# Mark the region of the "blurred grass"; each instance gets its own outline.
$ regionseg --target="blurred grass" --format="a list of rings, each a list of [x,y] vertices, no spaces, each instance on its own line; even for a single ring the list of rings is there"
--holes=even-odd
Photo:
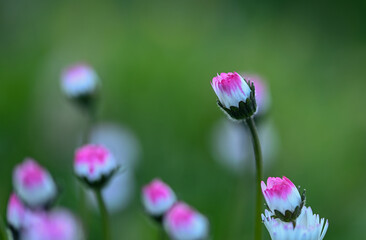
[[[209,82],[217,72],[238,71],[257,72],[269,81],[273,98],[272,113],[280,133],[282,150],[274,167],[265,176],[287,176],[308,191],[308,202],[316,213],[329,219],[330,223],[327,239],[361,239],[365,235],[360,223],[366,216],[364,181],[365,164],[366,114],[364,110],[366,82],[366,56],[365,3],[357,1],[324,3],[313,2],[271,1],[250,2],[246,1],[135,1],[68,1],[53,2],[39,1],[0,1],[0,156],[1,161],[0,208],[4,213],[11,186],[12,167],[26,156],[33,156],[48,168],[65,189],[60,204],[76,209],[76,197],[73,189],[72,168],[72,157],[79,131],[82,131],[84,119],[63,97],[58,88],[59,74],[63,67],[76,61],[87,61],[95,67],[103,81],[103,97],[101,105],[100,119],[120,122],[132,128],[142,143],[144,154],[137,174],[139,187],[158,175],[170,184],[180,197],[208,216],[211,222],[214,239],[247,239],[251,236],[253,192],[252,176],[245,176],[243,184],[238,186],[238,180],[213,161],[208,145],[211,128],[216,120],[222,116],[215,104],[215,97]],[[157,239],[156,228],[143,216],[137,191],[134,203],[128,210],[116,217],[113,228],[118,239]],[[243,189],[237,206],[243,214],[240,225],[234,223],[235,211],[233,207],[238,188]]]

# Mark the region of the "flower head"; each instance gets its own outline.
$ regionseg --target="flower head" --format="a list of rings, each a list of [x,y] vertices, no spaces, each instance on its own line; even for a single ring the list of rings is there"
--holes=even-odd
[[[255,113],[256,109],[256,104],[254,91],[254,87],[251,83],[251,85],[236,72],[232,73],[230,72],[228,73],[222,73],[213,78],[211,84],[219,100],[218,103],[221,108],[227,113],[228,113],[231,118],[239,120],[251,117]]]
[[[295,212],[296,208],[299,213],[303,204],[302,198],[297,188],[288,178],[284,177],[282,179],[278,177],[274,178],[275,177],[269,177],[267,181],[267,186],[262,180],[261,185],[263,194],[269,208],[273,212],[277,211],[286,216],[286,211]]]
[[[118,168],[117,163],[115,159],[109,150],[104,147],[100,145],[89,144],[82,147],[77,150],[75,154],[74,165],[74,170],[77,176],[81,179],[87,184],[91,187],[103,187],[110,179],[117,170]]]
[[[83,235],[81,227],[79,223],[72,214],[65,210],[59,210],[54,210],[50,212],[40,212],[34,213],[32,217],[29,221],[29,226],[22,232],[21,237],[22,240],[72,240],[79,240],[83,239]]]
[[[44,207],[48,205],[54,201],[57,195],[57,188],[55,183],[48,171],[43,168],[37,163],[31,159],[26,159],[24,162],[15,167],[13,174],[13,184],[16,192],[20,198],[27,206],[32,207]]]
[[[164,227],[170,237],[175,240],[199,240],[208,238],[209,228],[209,223],[206,217],[194,210],[189,206],[182,202],[178,202],[165,214],[164,219]]]
[[[7,221],[10,226],[15,230],[20,230],[23,226],[23,221],[25,217],[26,212],[26,208],[25,207],[21,201],[15,193],[12,193],[8,202],[7,211]]]
[[[96,73],[93,68],[86,64],[78,64],[71,66],[64,70],[62,74],[61,81],[61,85],[64,92],[67,96],[73,98],[94,94],[97,88],[98,82],[98,77]]]
[[[142,192],[142,198],[143,204],[147,213],[155,217],[161,216],[171,208],[176,201],[176,197],[174,193],[170,187],[159,179],[156,179],[147,185],[143,187]]]
[[[301,212],[300,216],[296,220],[295,224],[287,222],[284,222],[279,219],[273,218],[271,212],[266,209],[265,214],[262,214],[262,219],[266,227],[270,234],[272,240],[322,240],[324,237],[328,228],[328,220],[320,219],[319,215],[313,213],[311,207],[304,207]]]

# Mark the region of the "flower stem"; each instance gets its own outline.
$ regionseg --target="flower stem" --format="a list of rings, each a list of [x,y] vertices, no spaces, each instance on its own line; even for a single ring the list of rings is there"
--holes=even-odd
[[[256,199],[255,226],[255,240],[261,240],[262,238],[262,225],[261,221],[262,203],[261,190],[262,168],[262,156],[260,143],[255,123],[252,117],[246,119],[246,123],[249,129],[251,134],[254,152],[255,157],[256,169]]]
[[[101,189],[97,189],[94,191],[97,199],[98,204],[101,216],[102,223],[103,227],[103,240],[110,240],[111,238],[109,226],[109,221],[108,214],[104,200],[102,196]]]

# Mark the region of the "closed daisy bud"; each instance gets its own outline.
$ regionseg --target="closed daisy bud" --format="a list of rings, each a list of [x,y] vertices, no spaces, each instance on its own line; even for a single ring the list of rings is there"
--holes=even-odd
[[[69,211],[57,209],[50,212],[44,212],[34,213],[32,217],[29,220],[29,224],[27,228],[21,233],[21,239],[24,240],[79,240],[84,239],[82,229],[80,224]]]
[[[171,208],[176,201],[176,197],[175,194],[170,187],[159,179],[156,179],[147,185],[143,187],[142,192],[142,199],[144,207],[147,213],[155,218],[159,218],[166,212]]]
[[[36,163],[33,159],[26,159],[25,161],[17,166],[16,167],[13,173],[13,183],[15,190],[17,194],[24,203],[28,206],[32,208],[44,207],[48,207],[54,201],[57,196],[57,188],[55,183],[52,177],[49,172]]]
[[[213,78],[211,84],[218,98],[218,103],[221,108],[232,118],[238,120],[246,119],[252,116],[256,111],[257,107],[256,105],[254,84],[248,82],[244,79],[236,72],[232,73],[230,72],[228,73],[222,73]]]
[[[299,215],[304,204],[305,200],[305,195],[301,196],[297,188],[288,178],[284,177],[282,179],[278,177],[269,177],[267,181],[267,186],[262,180],[261,186],[264,197],[270,210],[279,218],[283,221],[289,222],[293,222]]]
[[[82,106],[85,107],[90,107],[94,100],[98,89],[99,79],[96,73],[93,68],[92,68],[86,64],[76,64],[64,70],[61,77],[61,86],[64,93],[70,98],[74,100]]]
[[[313,213],[311,207],[304,207],[301,212],[300,216],[296,219],[297,220],[293,223],[284,222],[271,216],[273,214],[266,209],[265,214],[262,214],[262,219],[270,235],[272,240],[322,240],[327,232],[328,226],[328,220],[320,219],[319,215]]]
[[[91,188],[101,188],[105,186],[118,169],[117,163],[114,157],[110,151],[104,147],[100,145],[89,144],[82,147],[77,150],[75,154],[74,165],[74,170],[76,175]]]
[[[189,206],[182,202],[178,202],[165,214],[164,219],[164,227],[166,231],[171,238],[175,240],[202,240],[208,238],[209,230],[209,223],[206,217],[194,210]]]
[[[25,218],[26,212],[27,211],[25,207],[21,201],[15,193],[12,193],[9,200],[7,208],[7,222],[9,226],[10,226],[12,230],[18,232],[23,226],[23,222]]]

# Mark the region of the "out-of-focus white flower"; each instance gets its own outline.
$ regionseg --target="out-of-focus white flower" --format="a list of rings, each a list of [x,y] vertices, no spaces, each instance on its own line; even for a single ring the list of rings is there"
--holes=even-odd
[[[83,232],[81,225],[69,211],[61,209],[57,209],[50,212],[34,212],[32,216],[28,220],[29,222],[27,228],[22,231],[20,240],[80,240],[84,239]]]
[[[269,208],[273,212],[278,211],[285,215],[287,210],[293,212],[298,207],[300,208],[302,203],[302,199],[298,190],[296,187],[288,178],[284,177],[282,179],[278,177],[269,177],[267,180],[267,186],[262,180],[261,185],[263,194]]]
[[[220,119],[214,126],[213,130],[212,139],[212,147],[211,147],[214,159],[216,160],[225,167],[232,171],[236,173],[243,173],[243,168],[247,167],[250,156],[249,155],[252,151],[250,145],[250,141],[248,133],[242,124],[235,122],[229,121],[226,119]]]
[[[33,159],[25,159],[24,162],[16,166],[13,175],[13,184],[16,192],[20,198],[27,206],[32,207],[43,207],[53,201],[57,195],[57,188],[55,183],[49,172],[36,163]]]
[[[23,222],[25,218],[26,212],[26,208],[18,197],[15,193],[12,193],[8,202],[7,213],[7,221],[10,226],[15,230],[19,231],[23,226]]]
[[[98,185],[98,187],[101,187],[107,183],[118,168],[117,163],[113,155],[108,149],[103,146],[99,145],[90,144],[82,147],[77,150],[75,154],[74,165],[74,169],[77,176],[85,181],[88,185],[92,187]]]
[[[125,127],[116,124],[110,123],[103,123],[93,128],[90,137],[90,141],[95,144],[99,144],[104,146],[110,150],[115,158],[118,164],[122,166],[127,169],[132,169],[136,167],[138,163],[138,159],[141,152],[141,148],[140,144],[138,140],[131,130]]]
[[[254,83],[255,89],[255,94],[257,106],[257,115],[261,115],[267,113],[270,107],[271,103],[271,98],[270,94],[269,89],[266,82],[259,76],[257,75],[243,74],[243,76],[246,80]]]
[[[255,172],[255,165],[253,149],[251,146],[251,141],[249,133],[246,127],[242,124],[235,122],[229,121],[226,119],[221,119],[214,125],[211,140],[211,147],[214,159],[234,173],[239,174],[243,173],[244,169],[249,169],[250,172]],[[279,147],[279,136],[273,123],[269,120],[265,120],[257,125],[258,133],[262,148],[264,168],[268,168],[273,160],[276,158]]]
[[[132,199],[135,188],[135,184],[134,169],[137,165],[139,156],[141,153],[141,147],[135,135],[128,129],[119,125],[111,123],[103,123],[93,128],[90,142],[104,146],[110,150],[117,161],[118,165],[123,166],[124,171],[123,174],[116,174],[102,190],[102,195],[109,213],[115,213],[126,208]],[[92,204],[97,208],[97,204],[93,190],[88,192]]]
[[[155,179],[150,183],[142,188],[142,201],[145,209],[147,213],[155,217],[161,216],[171,208],[176,201],[176,196],[172,189],[166,184],[159,179]]]
[[[249,83],[236,72],[232,73],[231,72],[227,73],[222,73],[213,78],[211,84],[219,100],[218,105],[233,119],[240,120],[245,119],[250,117],[254,114],[256,110],[256,106],[255,95],[253,91],[253,85],[249,85]]]
[[[75,98],[82,96],[85,96],[94,94],[97,88],[98,83],[99,79],[96,73],[93,68],[86,64],[77,64],[72,66],[71,66],[64,70],[61,77],[61,85],[64,92],[68,97]]]
[[[120,174],[116,174],[102,190],[102,195],[108,211],[111,214],[116,213],[126,208],[131,201],[132,200],[135,186],[135,181],[132,172],[127,170]],[[97,211],[98,207],[96,198],[94,193],[92,190],[88,190],[87,194],[88,194],[90,202]]]
[[[262,219],[270,235],[272,240],[322,240],[327,232],[328,226],[328,220],[320,219],[319,215],[313,213],[311,207],[303,207],[300,216],[296,219],[296,223],[294,224],[290,222],[284,222],[279,219],[272,218],[273,213],[267,210],[266,209],[265,214],[262,214]]]
[[[174,204],[172,208],[165,214],[164,219],[164,227],[166,231],[171,238],[175,240],[202,240],[208,238],[209,232],[209,223],[206,217],[194,210],[186,204],[181,202],[177,202],[179,203]]]

